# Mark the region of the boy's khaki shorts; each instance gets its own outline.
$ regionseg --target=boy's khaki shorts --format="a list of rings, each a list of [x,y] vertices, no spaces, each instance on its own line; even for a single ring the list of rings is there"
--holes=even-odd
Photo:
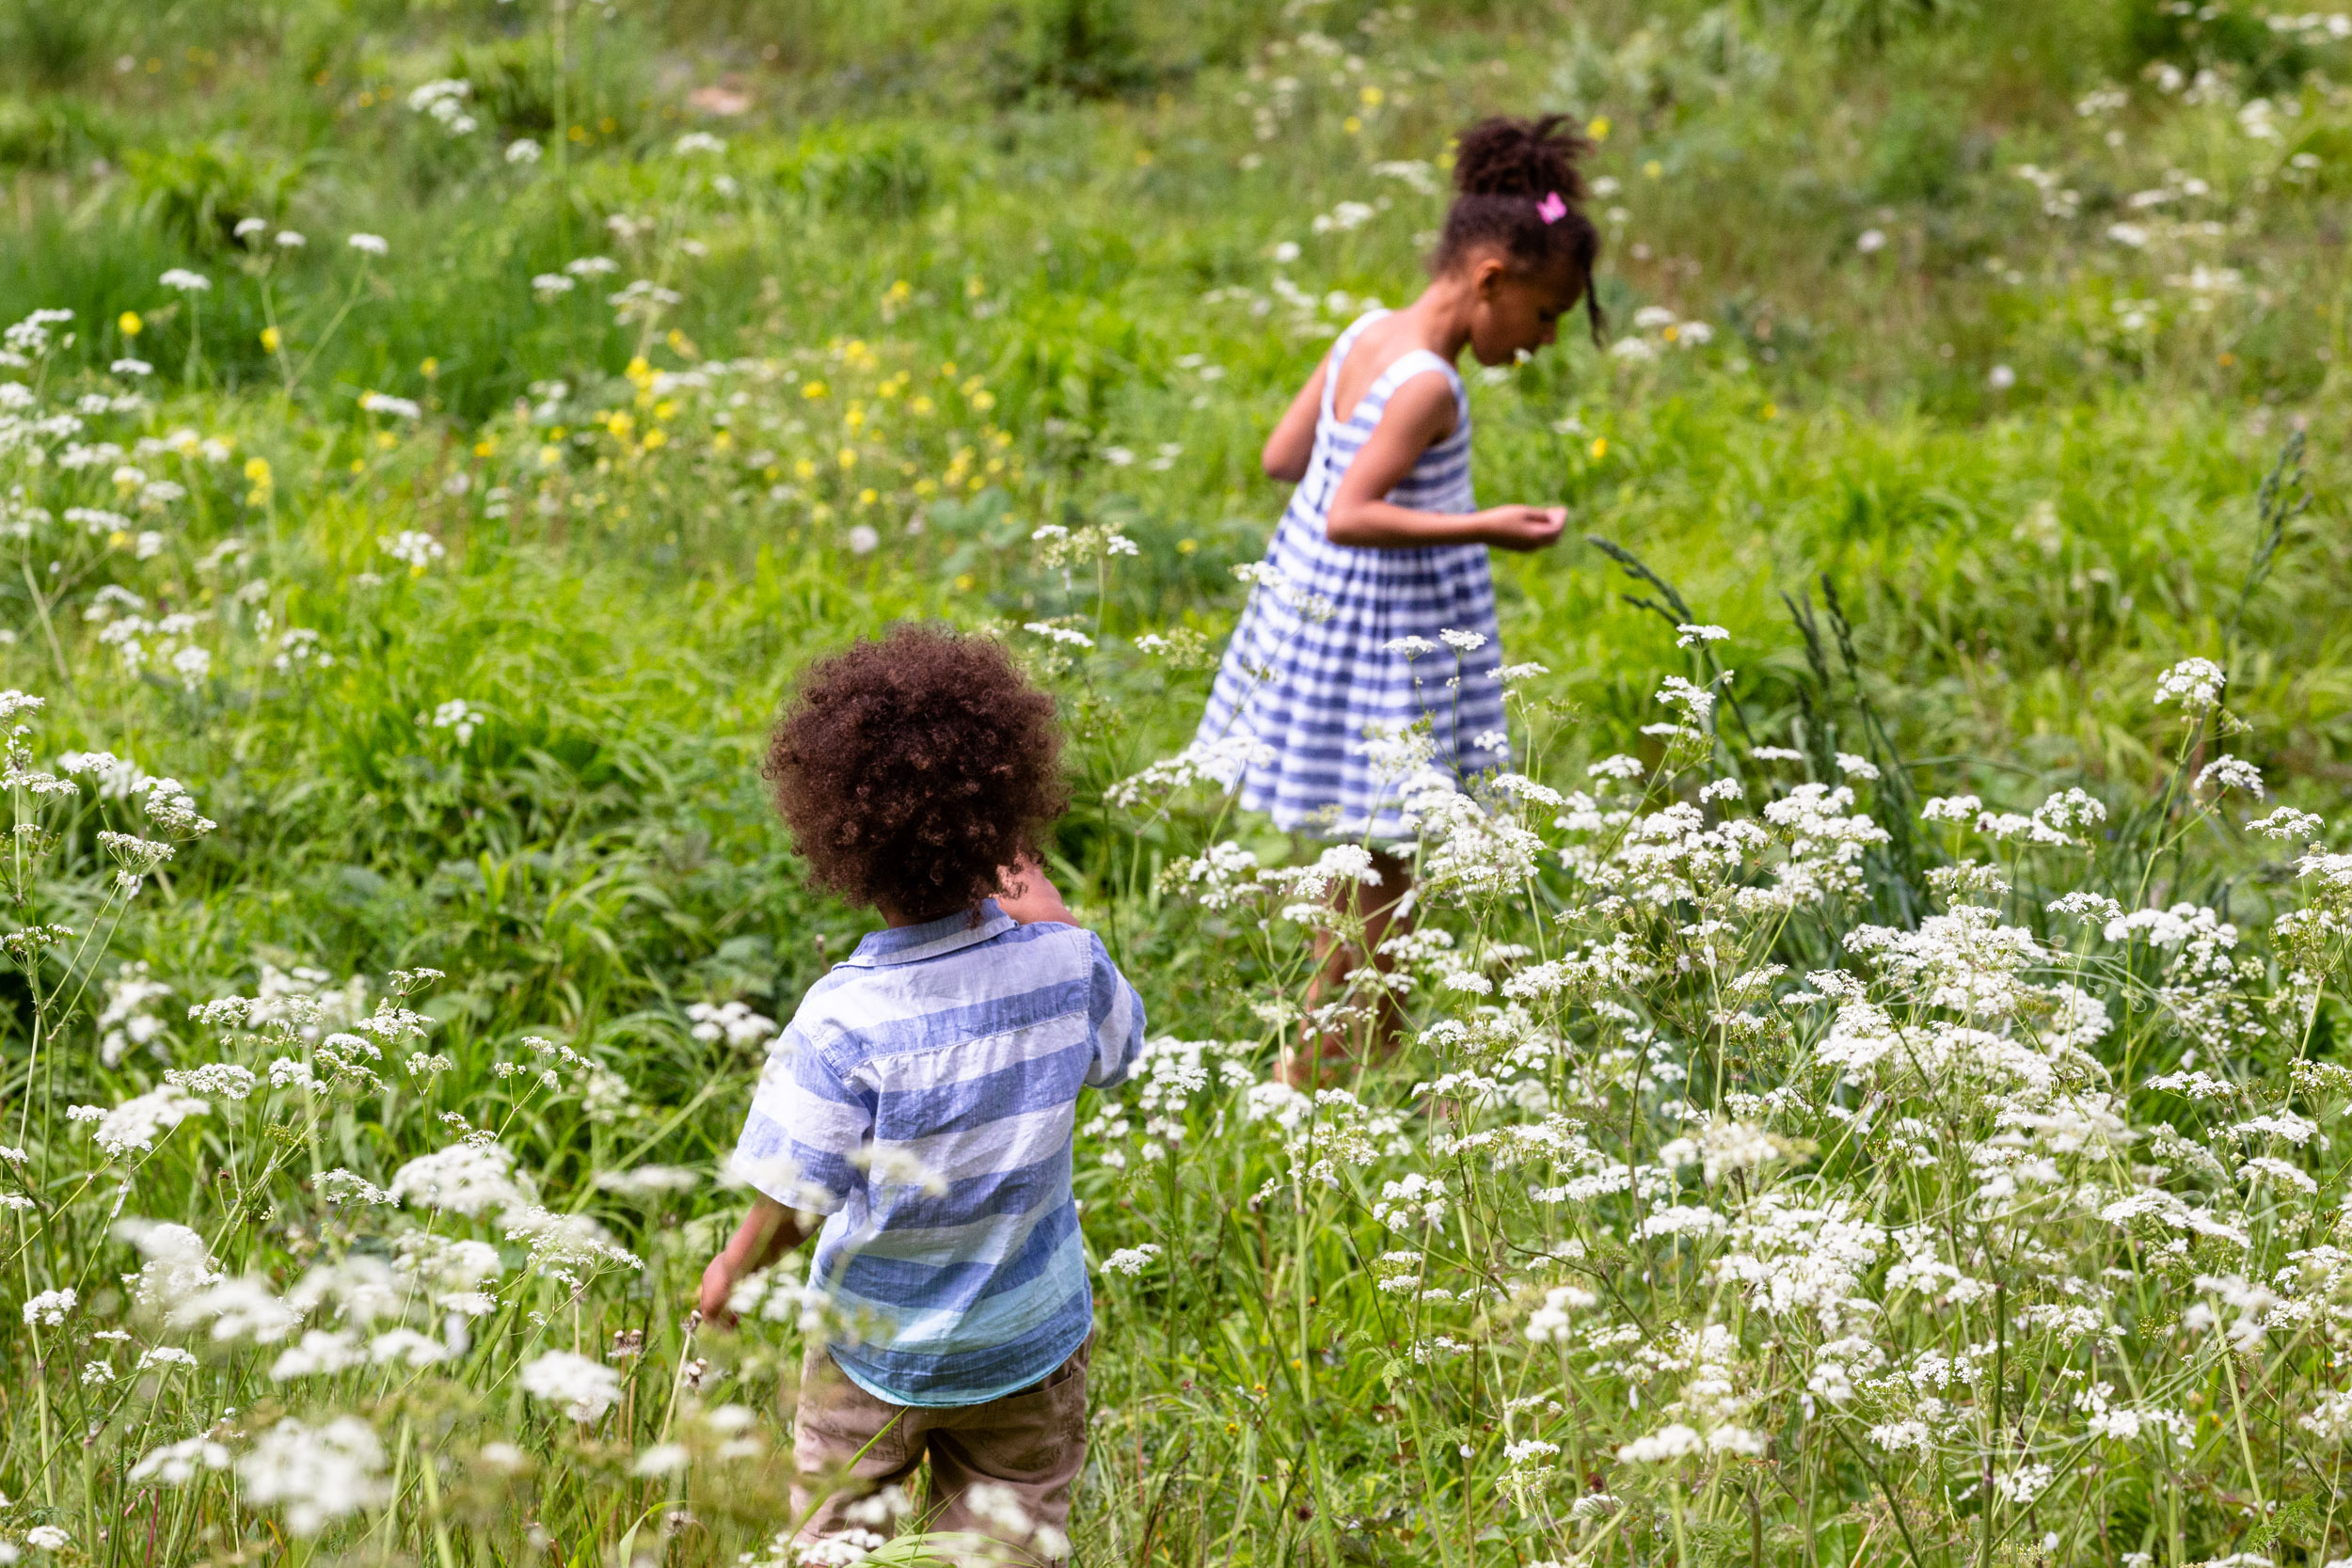
[[[849,1380],[821,1343],[811,1342],[805,1353],[795,1422],[793,1518],[804,1520],[797,1539],[811,1543],[860,1527],[888,1536],[891,1527],[863,1520],[855,1504],[882,1488],[907,1483],[927,1455],[930,1464],[930,1486],[913,1523],[931,1532],[965,1532],[1002,1544],[995,1551],[974,1551],[970,1560],[1051,1564],[1066,1560],[1071,1487],[1084,1464],[1087,1423],[1086,1376],[1093,1340],[1091,1336],[1060,1368],[1029,1388],[978,1405],[937,1408],[901,1406],[878,1399]]]

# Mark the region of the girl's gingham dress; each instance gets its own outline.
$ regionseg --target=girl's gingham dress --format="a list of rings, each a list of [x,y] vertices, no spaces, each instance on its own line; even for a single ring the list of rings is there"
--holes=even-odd
[[[1464,385],[1454,365],[1425,349],[1407,352],[1384,371],[1343,421],[1332,404],[1342,367],[1360,332],[1386,311],[1362,316],[1340,336],[1328,357],[1312,455],[1272,539],[1266,562],[1283,579],[1256,586],[1225,654],[1193,746],[1205,769],[1237,790],[1244,808],[1268,813],[1278,826],[1341,838],[1402,839],[1401,780],[1381,767],[1367,741],[1427,720],[1435,749],[1434,767],[1458,779],[1507,763],[1500,650],[1486,546],[1477,544],[1397,548],[1342,546],[1326,538],[1327,515],[1339,483],[1398,387],[1422,372],[1443,374],[1456,400],[1456,421],[1451,436],[1426,451],[1387,500],[1418,511],[1460,515],[1476,510],[1469,472],[1471,423]],[[1474,633],[1484,643],[1465,653],[1440,640],[1443,632]],[[1389,645],[1410,636],[1436,646],[1409,658]]]

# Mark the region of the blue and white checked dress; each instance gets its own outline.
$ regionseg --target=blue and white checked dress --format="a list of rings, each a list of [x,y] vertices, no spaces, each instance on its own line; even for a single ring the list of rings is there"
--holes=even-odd
[[[1375,311],[1351,324],[1330,350],[1311,458],[1272,539],[1267,561],[1288,586],[1257,585],[1228,646],[1194,745],[1238,793],[1245,809],[1266,812],[1284,830],[1304,828],[1337,838],[1402,839],[1398,778],[1382,776],[1368,752],[1366,738],[1427,721],[1438,768],[1457,778],[1508,763],[1495,603],[1485,545],[1394,548],[1337,545],[1325,536],[1328,509],[1348,466],[1373,433],[1396,388],[1422,373],[1442,374],[1454,394],[1457,413],[1454,432],[1425,451],[1386,500],[1417,511],[1459,515],[1476,510],[1469,471],[1471,422],[1465,388],[1454,365],[1427,350],[1410,350],[1384,370],[1343,421],[1332,404],[1342,368],[1362,329],[1387,312]],[[1415,636],[1436,644],[1446,630],[1483,635],[1485,645],[1464,654],[1445,646],[1411,658],[1387,650],[1394,640]],[[1327,601],[1333,613],[1322,621],[1300,611],[1306,594]],[[1231,755],[1242,736],[1256,741],[1247,761]]]
[[[943,1408],[981,1403],[1037,1384],[1067,1360],[1092,1332],[1092,1301],[1072,1182],[1074,1104],[1081,1086],[1107,1087],[1124,1080],[1142,1042],[1141,1003],[1092,932],[1056,923],[1017,924],[990,899],[973,914],[867,934],[850,956],[810,988],[763,1069],[732,1164],[738,1175],[787,1207],[825,1214],[807,1275],[846,1317],[874,1325],[859,1344],[833,1338],[827,1348],[843,1373],[870,1394],[897,1404]]]

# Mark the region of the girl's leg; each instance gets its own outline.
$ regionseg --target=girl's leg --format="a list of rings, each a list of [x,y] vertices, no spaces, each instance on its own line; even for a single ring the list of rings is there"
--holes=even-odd
[[[1379,950],[1390,936],[1408,933],[1412,927],[1410,912],[1398,910],[1412,883],[1409,860],[1375,850],[1372,864],[1380,880],[1373,886],[1351,884],[1333,892],[1333,903],[1346,917],[1362,922],[1363,944],[1325,932],[1317,934],[1318,971],[1308,988],[1307,1006],[1312,1010],[1327,996],[1344,995],[1347,975],[1369,961],[1384,976],[1393,968],[1393,959]],[[1319,1085],[1326,1065],[1336,1068],[1355,1060],[1382,1061],[1397,1048],[1403,1028],[1402,1010],[1394,995],[1383,987],[1371,1007],[1371,1016],[1357,1033],[1348,1026],[1318,1028],[1311,1022],[1302,1024],[1300,1038],[1284,1052],[1279,1070],[1283,1081],[1302,1090]]]

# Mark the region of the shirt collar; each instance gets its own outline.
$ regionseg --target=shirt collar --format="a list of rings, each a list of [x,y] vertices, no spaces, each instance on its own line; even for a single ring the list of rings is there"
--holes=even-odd
[[[976,911],[958,911],[935,921],[914,926],[889,928],[867,933],[843,963],[848,966],[879,967],[910,963],[936,958],[988,940],[1014,927],[1017,922],[1004,913],[993,897],[984,899]]]

